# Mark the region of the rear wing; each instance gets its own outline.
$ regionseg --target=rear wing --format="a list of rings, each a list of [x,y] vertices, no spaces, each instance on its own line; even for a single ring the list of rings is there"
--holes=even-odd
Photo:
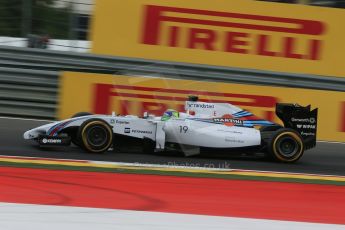
[[[284,127],[293,129],[297,131],[302,137],[306,147],[306,149],[310,149],[316,145],[317,125],[318,108],[312,110],[310,105],[304,107],[297,104],[277,103],[276,106],[276,115],[281,119],[284,124]]]

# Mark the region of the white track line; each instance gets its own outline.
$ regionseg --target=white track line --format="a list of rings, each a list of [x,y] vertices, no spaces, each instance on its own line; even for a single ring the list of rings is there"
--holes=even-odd
[[[319,140],[316,142],[321,143],[325,143],[334,144],[338,144],[345,145],[345,142],[341,142],[331,141],[327,141]]]
[[[335,224],[311,223],[306,222],[288,221],[261,219],[217,216],[188,214],[155,212],[151,211],[140,211],[98,208],[91,208],[62,206],[44,205],[28,204],[0,203],[1,212],[0,221],[1,230],[20,230],[27,229],[44,230],[48,229],[53,230],[69,229],[80,230],[92,230],[96,229],[109,230],[119,229],[124,230],[151,229],[149,230],[179,230],[183,229],[190,230],[204,230],[213,229],[222,230],[235,229],[244,230],[248,229],[265,230],[288,230],[292,229],[309,230],[343,230],[345,225]]]

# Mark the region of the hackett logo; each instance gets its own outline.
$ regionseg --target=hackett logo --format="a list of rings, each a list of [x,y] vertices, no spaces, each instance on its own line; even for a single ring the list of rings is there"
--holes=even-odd
[[[161,6],[148,5],[144,7],[144,20],[143,31],[141,41],[142,44],[175,47],[213,51],[220,51],[234,53],[297,59],[314,60],[321,60],[321,54],[322,42],[319,37],[324,34],[325,28],[325,24],[320,21],[278,17],[248,14],[181,8]],[[279,47],[272,48],[273,44],[279,44]],[[303,51],[297,48],[303,47]],[[277,35],[272,36],[272,32]]]

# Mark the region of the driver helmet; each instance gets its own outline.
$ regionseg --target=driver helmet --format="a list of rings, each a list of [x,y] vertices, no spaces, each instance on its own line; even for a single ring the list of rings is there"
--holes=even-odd
[[[174,118],[179,118],[179,112],[175,110],[171,109],[167,109],[169,110],[165,111],[161,119],[162,121],[166,121],[173,117]]]

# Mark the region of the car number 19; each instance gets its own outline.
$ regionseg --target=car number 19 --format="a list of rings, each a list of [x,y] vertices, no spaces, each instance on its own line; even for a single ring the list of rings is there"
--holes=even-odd
[[[188,126],[179,126],[179,129],[180,133],[187,133],[188,129]]]

